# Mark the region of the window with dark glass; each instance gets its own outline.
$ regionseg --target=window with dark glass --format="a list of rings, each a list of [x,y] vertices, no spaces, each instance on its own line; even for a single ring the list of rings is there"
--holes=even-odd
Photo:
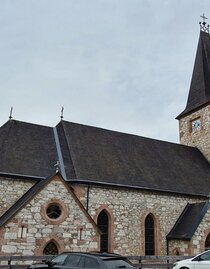
[[[62,213],[61,208],[58,204],[52,204],[50,205],[49,205],[46,211],[47,216],[52,219],[56,219],[60,217],[61,213]]]
[[[93,258],[85,257],[85,268],[99,268],[100,267],[97,261],[98,260],[96,260]]]
[[[69,254],[66,259],[63,265],[65,266],[76,267],[77,267],[81,258],[81,257],[80,255],[70,254]]]
[[[210,250],[210,233],[209,233],[206,239],[205,244],[205,250]]]
[[[55,243],[53,242],[49,242],[44,249],[43,254],[44,255],[58,255],[58,249]]]
[[[108,216],[105,210],[104,210],[102,211],[101,211],[98,217],[97,223],[100,230],[101,230],[102,234],[101,233],[100,247],[100,251],[103,252],[108,252],[108,245],[109,229],[109,221]]]
[[[59,255],[52,259],[52,263],[55,263],[57,265],[63,265],[68,255],[66,254],[62,254],[60,255]]]
[[[145,222],[145,255],[155,255],[155,243],[154,224],[154,220],[151,214],[150,214],[146,217]]]

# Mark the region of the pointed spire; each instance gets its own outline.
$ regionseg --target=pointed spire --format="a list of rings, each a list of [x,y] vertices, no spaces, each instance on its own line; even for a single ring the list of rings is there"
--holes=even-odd
[[[200,31],[199,43],[198,44],[196,56],[194,66],[191,82],[188,98],[186,107],[184,111],[179,115],[178,114],[177,119],[179,119],[190,112],[197,109],[210,102],[210,36],[208,32]]]

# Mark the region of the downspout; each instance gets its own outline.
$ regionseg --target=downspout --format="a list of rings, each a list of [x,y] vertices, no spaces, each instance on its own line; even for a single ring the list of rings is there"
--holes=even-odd
[[[87,190],[87,194],[86,205],[86,210],[88,214],[89,208],[89,197],[90,189],[90,185],[88,184]]]

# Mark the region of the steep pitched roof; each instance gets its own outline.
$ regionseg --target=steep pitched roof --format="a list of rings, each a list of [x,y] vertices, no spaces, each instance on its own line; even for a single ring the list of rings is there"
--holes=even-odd
[[[58,159],[57,154],[53,132],[53,128],[49,127],[23,122],[15,120],[8,120],[0,129],[0,173],[10,173],[34,176],[41,177],[45,178],[54,173],[55,170],[54,165]]]
[[[65,154],[64,162],[68,179],[74,179],[86,181],[142,188],[152,190],[159,190],[173,192],[203,195],[208,195],[210,188],[210,165],[198,149],[182,145],[142,137],[79,124],[63,121],[58,124],[57,128],[64,131],[59,132],[59,138],[61,142],[61,149]]]
[[[99,184],[108,184],[116,186],[123,186],[148,190],[153,190],[207,196],[210,189],[210,165],[198,149],[178,144],[151,139],[135,135],[131,135],[127,134],[79,124],[62,121],[56,127],[61,154],[66,175],[66,179],[72,181]],[[44,178],[54,173],[54,164],[58,159],[53,128],[11,120],[0,128],[0,172],[37,176]]]
[[[198,45],[197,50],[193,73],[186,107],[184,111],[176,118],[179,119],[188,113],[210,102],[210,36],[208,33],[201,31]]]
[[[179,218],[172,229],[167,236],[168,241],[169,240],[175,239],[186,240],[190,240],[194,234],[198,226],[202,220],[206,213],[209,207],[209,203],[207,202],[201,202],[203,203],[187,204],[186,206]]]

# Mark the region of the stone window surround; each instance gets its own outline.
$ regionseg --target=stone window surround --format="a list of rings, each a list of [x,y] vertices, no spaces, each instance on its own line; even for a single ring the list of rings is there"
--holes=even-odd
[[[100,213],[104,210],[106,213],[108,217],[108,223],[109,221],[108,228],[108,233],[109,231],[108,238],[108,250],[109,252],[113,252],[114,248],[114,219],[111,209],[107,206],[109,205],[101,205],[103,206],[99,206],[101,207],[97,209],[96,214],[94,218],[94,220],[97,224],[97,220]]]
[[[63,238],[61,238],[57,236],[52,236],[44,238],[40,239],[37,239],[37,247],[34,252],[34,255],[39,256],[43,255],[43,252],[47,244],[49,244],[51,242],[55,243],[56,247],[57,246],[59,254],[63,252],[64,252],[65,248],[64,245]]]
[[[155,255],[160,255],[161,244],[162,240],[160,233],[160,226],[158,218],[154,212],[151,211],[153,210],[148,210],[141,218],[141,225],[142,241],[143,252],[144,254],[142,255],[145,255],[145,221],[147,216],[150,215],[153,217],[154,223],[154,237],[155,251]]]
[[[40,213],[43,218],[46,222],[50,224],[54,224],[54,225],[62,223],[67,217],[69,213],[68,210],[67,206],[60,200],[56,199],[50,199],[46,204],[41,206],[41,211]],[[58,218],[54,219],[49,218],[47,215],[47,208],[53,204],[58,204],[61,209],[61,214]]]

